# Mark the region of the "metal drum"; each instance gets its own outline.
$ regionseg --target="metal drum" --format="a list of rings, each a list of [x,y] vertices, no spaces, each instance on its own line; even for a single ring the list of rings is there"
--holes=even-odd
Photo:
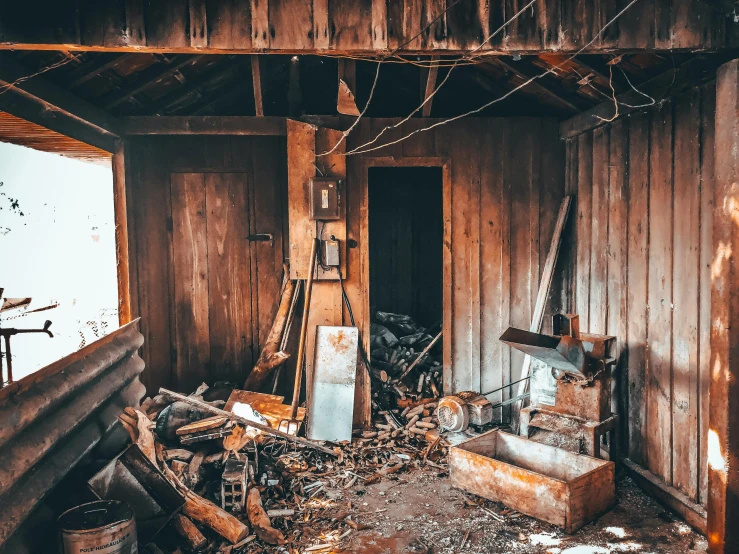
[[[136,528],[133,509],[126,503],[115,501],[97,501],[73,508],[61,515],[58,520],[58,527],[60,531],[61,554],[134,554],[138,553]]]

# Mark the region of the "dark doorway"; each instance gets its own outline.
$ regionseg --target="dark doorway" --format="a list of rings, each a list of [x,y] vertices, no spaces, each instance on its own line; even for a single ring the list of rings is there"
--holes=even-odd
[[[423,327],[430,327],[441,321],[443,305],[443,262],[442,258],[443,222],[442,169],[438,167],[377,167],[369,169],[368,199],[370,252],[370,298],[372,313],[377,310],[408,315]]]

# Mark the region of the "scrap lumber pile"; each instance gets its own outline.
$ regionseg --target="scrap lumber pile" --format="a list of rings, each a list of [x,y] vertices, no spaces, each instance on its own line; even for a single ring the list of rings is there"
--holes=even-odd
[[[375,397],[380,399],[379,405],[407,405],[408,401],[419,401],[426,398],[435,399],[442,395],[442,364],[439,358],[441,332],[434,336],[406,315],[377,311],[371,326],[371,362]]]
[[[429,466],[445,470],[446,445],[435,431],[434,402],[413,403],[408,399],[406,407],[375,413],[375,430],[355,432],[355,440],[331,448],[294,437],[276,436],[277,421],[288,406],[272,410],[271,403],[282,398],[237,390],[219,383],[210,388],[204,384],[189,397],[166,392],[143,402],[140,409],[129,408],[119,417],[134,443],[184,498],[184,505],[143,551],[174,553],[196,552],[237,554],[274,551],[289,552],[324,552],[341,547],[342,541],[358,530],[368,528],[362,522],[361,508],[343,499],[343,492],[353,487],[362,488],[413,469]],[[233,399],[253,398],[265,414],[251,408],[248,414]],[[244,417],[258,427],[243,424]],[[231,417],[229,409],[241,415]]]

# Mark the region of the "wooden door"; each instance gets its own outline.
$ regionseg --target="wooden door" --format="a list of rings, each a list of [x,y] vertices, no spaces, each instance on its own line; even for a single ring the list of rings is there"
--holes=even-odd
[[[255,212],[249,202],[254,200],[253,184],[246,173],[172,173],[170,177],[172,218],[171,245],[173,276],[173,328],[174,380],[180,390],[193,391],[204,379],[210,383],[226,379],[241,385],[259,353],[259,324],[254,304],[258,295],[253,284],[258,271],[256,246],[248,238],[261,230],[254,229]],[[270,248],[269,241],[258,248]]]

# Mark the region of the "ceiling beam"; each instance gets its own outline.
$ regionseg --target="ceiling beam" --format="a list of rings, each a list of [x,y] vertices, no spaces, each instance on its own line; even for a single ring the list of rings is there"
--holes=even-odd
[[[87,82],[105,71],[114,67],[124,59],[127,55],[120,54],[111,56],[107,55],[102,55],[91,61],[83,64],[69,73],[66,77],[65,82],[67,88],[71,89],[81,85]]]
[[[226,63],[224,68],[224,64],[211,68],[202,74],[202,79],[194,80],[183,87],[180,87],[152,103],[145,106],[144,112],[152,115],[159,114],[167,108],[176,104],[184,99],[191,94],[212,83],[238,72],[240,68],[238,63]]]
[[[253,93],[255,109],[255,113],[257,117],[263,117],[264,115],[262,96],[261,71],[260,66],[260,59],[258,55],[251,55],[251,69],[253,88]]]
[[[560,137],[564,139],[572,138],[586,132],[604,125],[618,117],[622,117],[644,108],[644,104],[651,103],[645,94],[652,98],[657,102],[671,95],[675,95],[715,78],[716,68],[722,63],[731,57],[731,53],[713,56],[697,56],[684,63],[674,70],[669,70],[640,85],[638,89],[642,94],[632,89],[617,96],[618,108],[617,113],[613,100],[608,100],[565,121],[560,124]]]
[[[0,109],[22,118],[110,152],[113,151],[115,139],[120,136],[119,121],[113,116],[38,75],[33,76],[34,72],[15,61],[10,53],[0,51]]]
[[[428,73],[427,75],[423,101],[425,102],[422,109],[422,117],[430,117],[433,99],[432,95],[436,88],[436,84],[439,66],[438,67],[439,57],[440,56],[436,55],[430,58],[431,65],[428,69]]]
[[[280,117],[219,116],[134,116],[121,118],[123,134],[128,136],[139,135],[224,135],[247,136],[286,136],[286,118]]]
[[[161,80],[174,75],[179,72],[181,68],[194,64],[204,56],[198,55],[185,58],[168,66],[163,69],[156,64],[141,72],[139,77],[134,84],[126,88],[111,93],[99,101],[103,107],[108,110],[116,107],[130,98],[144,91]]]
[[[528,88],[530,92],[547,99],[551,103],[558,105],[559,107],[571,112],[576,113],[580,112],[581,108],[563,96],[562,93],[555,92],[550,86],[546,84],[540,79],[536,79],[526,84],[524,88]],[[498,57],[490,59],[492,63],[497,65],[509,73],[517,77],[525,82],[541,74],[535,74],[507,63]]]

